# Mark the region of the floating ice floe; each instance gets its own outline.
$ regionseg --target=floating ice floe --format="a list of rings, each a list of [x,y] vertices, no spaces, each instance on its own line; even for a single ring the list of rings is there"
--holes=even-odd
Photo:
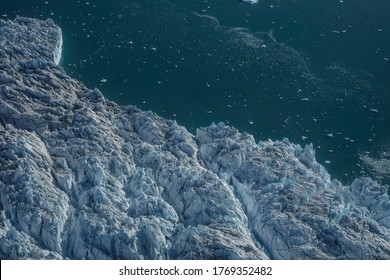
[[[248,4],[255,4],[259,1],[257,0],[239,0],[242,2]]]

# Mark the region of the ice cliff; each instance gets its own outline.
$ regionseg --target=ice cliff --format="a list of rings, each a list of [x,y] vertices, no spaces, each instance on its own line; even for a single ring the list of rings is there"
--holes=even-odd
[[[58,65],[62,42],[60,29],[51,20],[43,21],[18,17],[12,21],[0,21],[0,259],[300,259],[390,259],[390,205],[387,186],[383,186],[368,178],[357,179],[348,187],[331,178],[322,165],[316,163],[313,146],[300,147],[286,140],[255,142],[252,136],[220,123],[198,129],[194,136],[174,121],[162,118],[151,112],[145,112],[133,106],[119,106],[105,99],[99,90],[86,88],[83,84],[68,76]]]

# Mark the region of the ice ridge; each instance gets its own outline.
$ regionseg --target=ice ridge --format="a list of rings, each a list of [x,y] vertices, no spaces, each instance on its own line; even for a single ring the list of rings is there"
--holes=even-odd
[[[149,111],[143,111],[133,106],[119,106],[105,99],[98,89],[89,89],[78,81],[70,77],[58,66],[62,39],[60,28],[51,20],[43,21],[19,17],[11,21],[0,20],[0,259],[390,259],[390,204],[387,186],[381,185],[369,178],[358,178],[351,185],[345,186],[330,177],[325,168],[316,162],[314,148],[310,145],[302,147],[286,140],[256,142],[252,136],[220,123],[201,128],[193,135],[174,121],[165,119]]]

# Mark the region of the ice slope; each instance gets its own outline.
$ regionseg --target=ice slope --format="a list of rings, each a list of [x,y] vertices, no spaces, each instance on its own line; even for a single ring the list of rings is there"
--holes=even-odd
[[[390,205],[387,186],[382,186],[369,178],[359,178],[347,187],[330,178],[324,167],[316,162],[313,146],[300,147],[286,140],[255,142],[252,136],[220,123],[201,128],[193,135],[174,121],[162,118],[150,111],[146,112],[132,106],[119,106],[105,99],[99,90],[86,88],[83,84],[69,77],[58,65],[62,31],[51,20],[43,21],[17,17],[13,22],[0,20],[0,259],[273,259],[390,259]]]

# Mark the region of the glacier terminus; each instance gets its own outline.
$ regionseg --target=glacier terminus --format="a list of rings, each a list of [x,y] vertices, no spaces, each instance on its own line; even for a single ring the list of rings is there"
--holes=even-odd
[[[387,186],[368,178],[358,178],[349,185],[344,185],[331,177],[323,166],[316,162],[314,147],[296,145],[286,139],[256,142],[251,135],[221,123],[200,128],[192,134],[174,121],[163,118],[150,111],[143,111],[133,106],[120,106],[106,99],[98,89],[90,89],[66,74],[59,64],[62,47],[61,29],[50,19],[45,21],[18,17],[13,20],[0,20],[0,259],[7,259],[390,259],[390,203]]]

